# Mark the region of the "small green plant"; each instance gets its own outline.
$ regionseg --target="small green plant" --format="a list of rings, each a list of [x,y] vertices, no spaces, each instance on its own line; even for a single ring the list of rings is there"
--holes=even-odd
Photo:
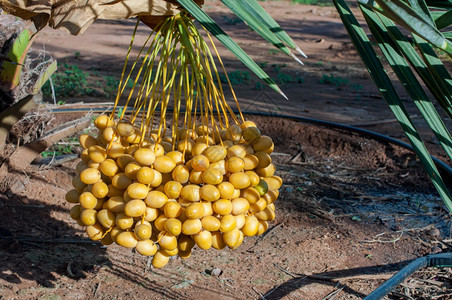
[[[288,74],[282,73],[278,73],[277,75],[277,79],[280,84],[285,84],[293,82],[293,77]]]
[[[256,81],[254,88],[252,89],[257,90],[261,90],[265,87],[264,86],[259,80],[257,83]]]
[[[117,91],[119,83],[119,80],[116,78],[112,76],[106,76],[105,75],[106,85],[103,89],[103,90],[106,94],[107,97],[111,97],[115,95]],[[128,86],[130,82],[130,79],[127,83]],[[133,81],[132,84],[133,86]]]
[[[238,70],[236,71],[228,72],[228,76],[230,81],[232,85],[247,84],[249,84],[250,77],[250,73],[248,71],[244,71]],[[226,77],[224,74],[220,74],[220,79],[222,83],[226,83],[228,82]]]
[[[361,217],[359,216],[352,216],[351,220],[352,218],[352,222],[353,221],[359,222],[362,221]]]
[[[88,83],[88,79],[89,73],[83,71],[76,65],[63,64],[57,72],[51,77],[52,79],[55,95],[57,98],[62,97],[67,97],[85,95],[93,95],[97,93],[90,87]],[[43,87],[42,89],[45,96],[51,96],[52,94],[51,84],[49,80]]]
[[[238,24],[243,23],[243,20],[235,16],[233,17],[224,16],[223,19],[224,20],[226,24],[230,25],[234,25]]]
[[[350,87],[356,91],[362,90],[363,88],[363,86],[359,84],[351,84]]]
[[[269,49],[268,52],[270,55],[274,55],[279,53],[280,51],[277,49]]]
[[[347,86],[349,85],[349,80],[346,78],[341,77],[337,77],[332,74],[329,75],[323,74],[322,78],[320,79],[320,83],[335,85],[336,87]]]
[[[117,118],[120,118],[122,114],[123,110],[123,109],[124,108],[120,107],[119,106],[117,114]]]
[[[280,72],[282,68],[288,67],[287,66],[287,64],[283,63],[285,64],[272,64],[271,66],[273,69],[273,71],[278,72]]]
[[[292,83],[298,84],[302,84],[304,81],[303,77],[299,76],[296,76],[294,77],[288,74],[280,72],[278,72],[276,78],[277,76],[277,82],[284,85],[285,84],[294,84]]]
[[[44,158],[55,155],[55,156],[59,156],[68,154],[72,154],[76,152],[74,150],[72,146],[73,145],[69,145],[63,144],[65,145],[59,144],[55,144],[47,150],[42,152],[41,151],[41,156]]]
[[[88,72],[81,70],[77,65],[65,63],[59,66],[59,70],[51,77],[56,99],[57,98],[64,98],[78,96],[112,97],[116,94],[119,83],[119,79],[113,76],[103,76],[98,70],[92,69]],[[42,89],[44,96],[51,97],[52,95],[52,87],[50,82],[47,82]],[[129,79],[126,85],[127,88],[132,88],[134,81]],[[58,103],[60,105],[65,104],[65,101],[60,100]]]
[[[100,71],[92,67],[90,69],[89,67],[90,73],[90,74],[94,76],[101,77]]]

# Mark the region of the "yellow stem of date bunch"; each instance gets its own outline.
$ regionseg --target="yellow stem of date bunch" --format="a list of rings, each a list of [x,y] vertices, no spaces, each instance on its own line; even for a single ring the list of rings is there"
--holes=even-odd
[[[109,118],[113,119],[119,103],[126,89],[130,88],[126,98],[124,108],[119,117],[119,122],[123,121],[126,115],[130,115],[127,121],[138,126],[140,130],[140,146],[151,136],[156,144],[160,144],[167,135],[172,143],[172,149],[176,150],[177,141],[183,136],[184,144],[183,149],[184,155],[193,131],[194,133],[199,123],[204,126],[200,133],[205,137],[205,143],[209,144],[210,139],[223,145],[221,131],[230,127],[231,122],[237,124],[244,123],[244,118],[223,63],[216,48],[211,36],[207,33],[211,47],[207,44],[191,19],[184,12],[175,16],[166,18],[157,27],[147,38],[144,44],[140,49],[129,70],[127,68],[137,32],[138,22],[135,27],[123,69],[113,111]],[[220,64],[239,114],[239,120],[226,100],[219,72],[216,66],[216,59]],[[180,114],[184,105],[185,111],[182,121]],[[172,118],[168,117],[172,104]],[[211,54],[210,47],[214,49],[215,57]],[[129,104],[133,101],[133,107],[130,112]],[[171,120],[171,125],[166,123]]]

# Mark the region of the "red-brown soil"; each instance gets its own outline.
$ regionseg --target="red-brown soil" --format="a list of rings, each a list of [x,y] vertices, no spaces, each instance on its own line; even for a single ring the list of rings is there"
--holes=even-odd
[[[410,260],[430,253],[450,250],[450,220],[440,199],[419,163],[410,151],[348,132],[303,124],[284,119],[247,116],[258,124],[262,131],[274,139],[275,151],[272,157],[284,182],[276,207],[277,216],[266,235],[247,239],[237,250],[196,250],[188,260],[174,259],[163,269],[153,269],[147,258],[119,246],[104,247],[87,239],[83,231],[69,216],[70,204],[64,200],[65,192],[70,189],[76,161],[67,162],[60,166],[33,166],[24,172],[16,172],[1,184],[0,207],[0,299],[307,299],[360,299],[375,289]],[[286,101],[269,89],[253,90],[257,81],[252,77],[248,83],[234,86],[243,110],[279,113],[315,118],[351,124],[374,123],[365,127],[403,140],[402,133],[363,67],[333,7],[293,5],[286,1],[261,2],[310,56],[301,67],[280,54],[270,54],[265,43],[242,24],[233,25],[224,17],[233,18],[218,1],[206,1],[206,9],[257,62],[268,62],[266,69],[273,77],[282,72],[293,77],[303,77],[303,84],[293,83],[281,86],[291,101]],[[134,21],[105,22],[96,23],[80,37],[72,37],[61,31],[44,30],[35,43],[35,47],[42,45],[60,61],[78,65],[85,71],[96,70],[102,75],[119,76]],[[408,284],[396,291],[405,294],[409,288],[413,298],[447,295],[451,290],[450,269],[442,269],[440,284],[416,289]],[[245,69],[225,50],[221,50],[228,70]],[[321,83],[322,76],[331,74],[348,82],[339,86]],[[84,98],[62,99],[68,102],[104,102],[113,100]],[[73,114],[57,114],[54,123],[61,123],[78,116]],[[415,118],[416,123],[430,142],[430,137],[419,119]],[[428,269],[428,277],[433,280],[439,271]],[[139,41],[146,37],[146,30],[141,28]],[[221,270],[219,277],[212,274],[214,267]],[[440,153],[434,144],[429,145],[435,153]]]

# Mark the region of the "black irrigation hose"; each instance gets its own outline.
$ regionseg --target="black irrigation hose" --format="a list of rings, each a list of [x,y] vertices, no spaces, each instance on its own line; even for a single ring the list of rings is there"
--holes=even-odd
[[[379,133],[372,131],[344,124],[327,121],[316,119],[297,116],[278,114],[273,113],[248,111],[242,113],[245,115],[250,115],[281,118],[293,120],[299,122],[316,125],[320,125],[326,127],[336,129],[340,129],[361,134],[362,135],[371,137],[374,139],[382,141],[388,143],[394,144],[411,151],[414,152],[414,150],[411,145],[401,141]],[[446,173],[449,178],[452,178],[452,167],[451,167],[439,159],[431,155],[432,159],[437,166]],[[53,112],[75,112],[84,111],[105,112],[105,108],[75,108],[73,109],[54,109]],[[166,111],[171,112],[171,108]]]
[[[381,299],[390,292],[413,273],[420,269],[428,267],[452,267],[452,252],[448,252],[450,253],[445,253],[430,255],[416,259],[403,268],[383,284],[366,297],[365,296],[364,300],[376,300]]]

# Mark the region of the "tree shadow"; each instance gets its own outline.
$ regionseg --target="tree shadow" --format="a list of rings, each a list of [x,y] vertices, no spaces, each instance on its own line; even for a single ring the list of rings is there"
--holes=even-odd
[[[93,271],[96,267],[109,261],[101,244],[79,236],[80,232],[67,223],[52,217],[52,213],[57,212],[69,213],[67,210],[56,204],[52,205],[29,197],[24,197],[7,191],[0,196],[0,256],[2,257],[0,265],[0,278],[10,283],[18,284],[26,280],[31,280],[45,287],[54,287],[59,276],[68,276],[74,279],[86,278],[86,273]]]
[[[301,275],[293,278],[276,287],[269,290],[264,294],[265,299],[272,300],[282,299],[294,291],[314,283],[323,284],[334,287],[341,281],[341,278],[352,276],[367,275],[375,275],[379,273],[384,273],[392,271],[398,271],[412,261],[403,261],[401,262],[376,266],[355,268],[319,273],[307,276]],[[342,283],[341,287],[343,291],[349,295],[352,295],[363,299],[367,295],[355,290],[346,284]]]
[[[5,285],[19,285],[30,281],[47,288],[57,288],[63,277],[79,280],[90,278],[90,274],[95,274],[104,266],[108,268],[111,273],[125,281],[140,285],[162,297],[173,298],[181,298],[179,294],[166,288],[154,281],[145,279],[133,270],[124,271],[122,267],[112,261],[111,256],[101,243],[90,240],[80,227],[71,225],[72,221],[69,216],[69,210],[63,206],[57,196],[49,201],[36,199],[32,197],[39,197],[39,192],[24,196],[17,190],[14,188],[1,188],[0,202],[0,281]],[[43,182],[43,178],[32,173],[28,175],[30,180],[38,183],[44,187],[52,185],[52,182]],[[10,172],[6,178],[14,177],[19,182],[20,173]],[[66,222],[55,215],[64,213]],[[19,184],[27,184],[26,181]]]

